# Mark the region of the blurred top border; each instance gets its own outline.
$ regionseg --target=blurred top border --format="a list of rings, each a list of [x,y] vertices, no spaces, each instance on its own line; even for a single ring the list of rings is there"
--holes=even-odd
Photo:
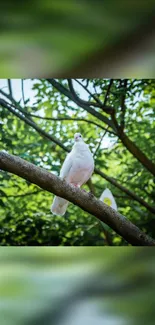
[[[77,1],[61,0],[53,1],[48,0],[26,1],[16,1],[1,2],[0,20],[1,30],[0,63],[0,78],[29,78],[33,77],[76,78],[97,78],[101,77],[108,78],[154,78],[155,74],[155,2],[151,0],[138,2],[131,0],[122,1],[106,0],[103,1],[99,0],[81,0]]]

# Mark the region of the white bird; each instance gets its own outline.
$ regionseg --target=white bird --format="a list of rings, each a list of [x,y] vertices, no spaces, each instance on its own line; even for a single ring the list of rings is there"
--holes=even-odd
[[[91,152],[88,145],[85,143],[80,133],[75,133],[74,138],[75,142],[71,151],[67,156],[64,162],[60,172],[60,178],[64,180],[68,183],[72,185],[77,187],[81,187],[84,183],[86,183],[91,176],[94,170],[94,160]],[[56,215],[64,215],[67,209],[69,202],[66,200],[57,196],[55,196],[51,208],[51,212]]]
[[[103,192],[100,198],[101,201],[110,206],[115,210],[117,211],[117,205],[115,200],[113,196],[111,191],[107,188],[103,191]]]
[[[117,211],[117,205],[113,195],[111,191],[107,188],[106,188],[101,195],[99,199],[100,200],[106,204],[111,207],[115,210]],[[104,229],[108,231],[111,228],[108,225],[101,221],[101,223]]]

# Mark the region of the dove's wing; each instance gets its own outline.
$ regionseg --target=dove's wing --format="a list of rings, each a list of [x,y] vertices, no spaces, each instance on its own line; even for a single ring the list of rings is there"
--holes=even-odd
[[[53,214],[60,215],[64,215],[66,211],[67,207],[69,203],[68,201],[60,197],[55,196],[53,203],[51,207],[51,211]],[[72,158],[72,153],[70,152],[67,156],[64,162],[60,171],[60,178],[62,179],[66,179],[69,173],[72,166],[73,159]]]
[[[65,179],[69,173],[70,170],[72,166],[72,152],[70,152],[67,156],[64,162],[60,171],[60,178]]]

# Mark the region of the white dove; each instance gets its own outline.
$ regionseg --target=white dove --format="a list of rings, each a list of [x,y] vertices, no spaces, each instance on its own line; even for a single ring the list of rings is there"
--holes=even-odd
[[[75,142],[71,151],[67,156],[64,162],[60,172],[60,178],[65,180],[68,183],[72,185],[77,187],[81,187],[84,183],[86,183],[91,176],[94,170],[94,160],[91,152],[88,145],[85,143],[80,133],[75,133],[74,138]],[[55,196],[51,208],[51,212],[56,215],[64,215],[67,209],[69,202],[66,200],[57,196]]]

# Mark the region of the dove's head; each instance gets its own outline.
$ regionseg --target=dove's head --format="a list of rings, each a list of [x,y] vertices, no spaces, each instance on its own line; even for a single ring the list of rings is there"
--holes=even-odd
[[[75,133],[74,138],[75,142],[83,141],[82,135],[79,133]]]

